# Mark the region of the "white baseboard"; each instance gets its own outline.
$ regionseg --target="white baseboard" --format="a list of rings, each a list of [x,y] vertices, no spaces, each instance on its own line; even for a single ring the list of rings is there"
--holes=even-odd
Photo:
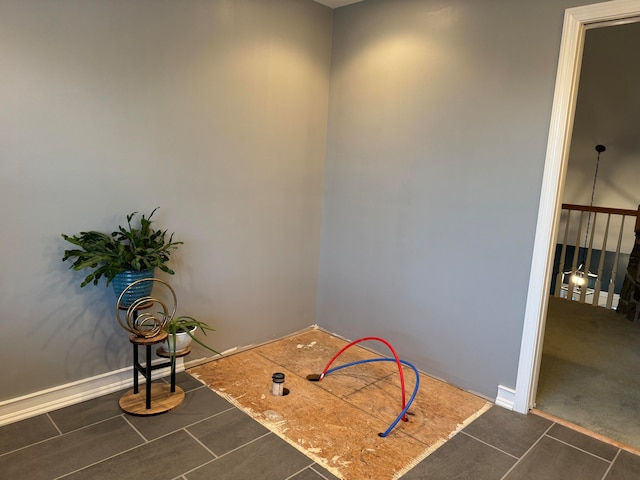
[[[12,399],[0,402],[0,426],[1,426],[88,400],[120,390],[133,387],[132,366],[122,369],[73,382]],[[152,378],[156,379],[170,375],[170,368],[166,367],[152,372]],[[176,364],[176,373],[184,370],[183,358],[178,358]],[[152,363],[165,363],[167,359],[158,359]],[[144,381],[143,377],[139,375],[140,383]]]
[[[515,401],[515,390],[501,385],[498,385],[498,392],[495,403],[497,405],[512,411],[514,409]]]

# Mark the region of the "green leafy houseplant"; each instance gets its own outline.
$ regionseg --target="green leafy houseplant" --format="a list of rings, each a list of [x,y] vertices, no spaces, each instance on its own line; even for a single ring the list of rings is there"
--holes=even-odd
[[[152,217],[159,207],[156,207],[148,217],[141,215],[139,226],[134,226],[131,222],[138,212],[134,212],[126,216],[127,227],[119,226],[117,230],[109,234],[96,231],[81,232],[77,235],[71,235],[61,234],[64,239],[79,248],[65,250],[62,261],[73,260],[71,267],[77,271],[87,268],[93,270],[81,284],[81,288],[92,282],[95,286],[103,275],[106,279],[106,287],[110,284],[116,275],[125,271],[138,271],[150,270],[156,267],[169,274],[175,274],[166,264],[173,250],[184,242],[173,241],[173,233],[167,237],[167,230],[155,230],[152,226]]]
[[[205,336],[207,331],[215,331],[209,325],[190,316],[181,316],[170,319],[165,325],[164,329],[171,337],[174,351],[176,347],[176,338],[178,333],[186,333],[194,341],[200,345],[216,354],[221,354],[204,343],[199,339],[195,337],[194,333],[197,328],[200,328]],[[166,352],[175,353],[170,351],[170,347],[167,342]]]

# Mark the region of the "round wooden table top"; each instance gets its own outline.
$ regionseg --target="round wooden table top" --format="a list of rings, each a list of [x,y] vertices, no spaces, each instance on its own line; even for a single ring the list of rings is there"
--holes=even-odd
[[[142,345],[150,345],[160,343],[167,339],[168,335],[166,331],[161,331],[160,333],[152,337],[142,337],[131,334],[130,337],[130,342],[135,344]]]

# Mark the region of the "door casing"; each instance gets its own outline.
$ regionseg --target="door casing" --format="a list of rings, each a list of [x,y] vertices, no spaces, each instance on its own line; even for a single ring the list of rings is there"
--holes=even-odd
[[[547,147],[530,275],[513,407],[516,412],[525,413],[534,406],[540,366],[554,251],[563,190],[567,166],[577,95],[585,32],[589,28],[593,28],[640,21],[640,0],[616,0],[567,9],[565,14]]]

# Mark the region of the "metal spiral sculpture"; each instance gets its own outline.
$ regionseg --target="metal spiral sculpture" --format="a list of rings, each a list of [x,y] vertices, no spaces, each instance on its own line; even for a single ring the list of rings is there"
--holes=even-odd
[[[169,284],[162,280],[157,278],[144,278],[132,282],[120,295],[116,307],[116,317],[121,327],[135,336],[147,338],[153,337],[161,333],[168,322],[173,319],[177,308],[177,300],[175,292]],[[137,299],[128,306],[124,306],[121,302],[128,290],[140,283],[149,281],[156,282],[163,285],[170,291],[173,301],[173,306],[170,312],[166,304],[157,298],[150,296],[145,296]],[[155,303],[159,304],[162,310],[158,315],[147,311],[141,312],[141,310],[147,310],[152,307]],[[126,310],[126,323],[121,317],[120,312]]]

